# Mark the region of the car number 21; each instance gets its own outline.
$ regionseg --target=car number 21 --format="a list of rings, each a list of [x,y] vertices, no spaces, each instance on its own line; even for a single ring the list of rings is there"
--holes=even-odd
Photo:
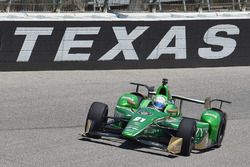
[[[133,121],[140,122],[144,122],[146,119],[139,117],[137,117],[133,119]]]

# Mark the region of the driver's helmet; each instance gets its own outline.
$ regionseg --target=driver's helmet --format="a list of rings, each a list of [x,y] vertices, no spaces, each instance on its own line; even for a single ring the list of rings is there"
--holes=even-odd
[[[162,95],[156,95],[154,99],[153,98],[153,102],[152,102],[154,107],[160,110],[164,109],[167,103],[167,98]]]

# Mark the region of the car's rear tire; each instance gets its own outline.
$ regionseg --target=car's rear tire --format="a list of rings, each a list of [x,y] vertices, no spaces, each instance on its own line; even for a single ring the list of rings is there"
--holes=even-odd
[[[183,138],[183,141],[180,154],[184,156],[190,156],[192,150],[194,146],[194,140],[196,129],[196,124],[195,120],[187,118],[183,118],[181,122],[180,123],[177,133],[177,137]]]
[[[216,145],[214,146],[218,148],[221,147],[222,143],[225,133],[226,125],[227,121],[227,117],[225,113],[221,113],[221,120],[218,132]]]
[[[88,132],[85,134],[89,137],[96,138],[100,138],[100,136],[94,134],[93,132],[102,131],[104,127],[107,122],[108,110],[108,106],[106,104],[98,102],[93,102],[91,106],[88,113],[85,124],[85,132]]]

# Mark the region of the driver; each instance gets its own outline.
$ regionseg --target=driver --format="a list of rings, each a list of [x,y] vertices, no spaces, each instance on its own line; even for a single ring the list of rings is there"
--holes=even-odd
[[[165,96],[161,95],[156,95],[152,102],[153,106],[157,109],[163,111],[167,104],[167,98]]]

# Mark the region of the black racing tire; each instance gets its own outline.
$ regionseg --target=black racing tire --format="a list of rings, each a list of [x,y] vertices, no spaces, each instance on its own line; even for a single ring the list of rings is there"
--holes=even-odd
[[[91,125],[90,126],[87,134],[85,134],[89,137],[96,138],[100,138],[100,136],[94,135],[90,133],[92,132],[103,131],[103,129],[105,125],[107,122],[108,110],[108,106],[106,104],[98,102],[93,102],[91,106],[90,107],[86,120],[85,125],[85,133],[87,130],[87,124],[89,120],[91,121]]]
[[[177,137],[183,138],[183,141],[181,149],[180,155],[186,156],[190,156],[192,150],[194,146],[194,139],[196,131],[196,124],[195,120],[187,118],[183,118],[181,122],[180,123],[177,133]]]
[[[227,122],[227,117],[226,113],[221,112],[220,115],[221,113],[221,121],[219,127],[217,138],[217,141],[215,147],[217,148],[221,147],[222,143],[225,133],[226,126]]]

